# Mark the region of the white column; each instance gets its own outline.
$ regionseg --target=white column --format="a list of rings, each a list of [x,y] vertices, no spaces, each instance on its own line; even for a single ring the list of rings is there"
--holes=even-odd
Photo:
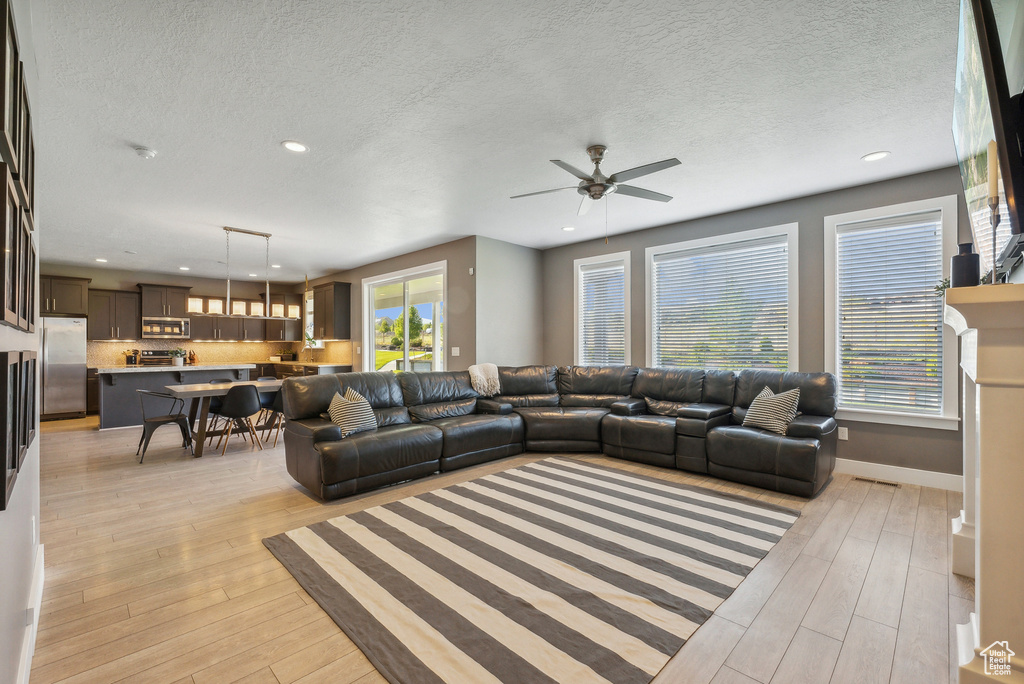
[[[975,558],[976,552],[975,535],[977,477],[978,433],[977,387],[969,372],[963,371],[963,391],[962,419],[963,439],[963,507],[958,517],[952,520],[952,569],[954,573],[968,577],[975,578]]]
[[[977,385],[977,515],[975,527],[976,629],[957,630],[961,641],[960,652],[974,651],[974,658],[959,666],[960,683],[1024,682],[1024,509],[1024,285],[997,285],[950,289],[946,293],[947,321],[961,337],[964,369]],[[985,674],[984,650],[996,642],[1004,642],[1017,654],[1012,660],[1013,670],[1011,675]],[[969,488],[965,471],[965,493]]]

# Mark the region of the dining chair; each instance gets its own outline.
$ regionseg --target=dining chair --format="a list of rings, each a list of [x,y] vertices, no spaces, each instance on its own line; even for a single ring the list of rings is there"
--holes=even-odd
[[[269,418],[263,422],[263,441],[265,442],[268,438],[268,433],[276,429],[273,447],[276,447],[282,426],[284,421],[283,410],[283,394],[279,391],[273,394],[273,401],[270,410]],[[265,396],[265,392],[261,397]]]
[[[223,396],[215,396],[211,398],[208,411],[209,416],[206,434],[208,435],[208,444],[212,444],[212,439],[216,434],[216,430],[220,415],[220,411],[223,401]],[[211,384],[227,384],[234,381],[230,379],[215,379],[208,382]]]
[[[261,410],[259,394],[255,386],[251,385],[237,385],[230,388],[224,397],[220,408],[219,415],[226,420],[227,425],[226,430],[221,433],[217,446],[219,447],[222,439],[223,443],[222,456],[225,452],[233,430],[236,425],[243,430],[247,431],[254,443],[262,450],[263,447],[250,418]]]
[[[192,436],[187,416],[183,412],[185,400],[163,393],[155,392],[138,388],[137,392],[140,400],[143,418],[143,431],[137,450],[137,455],[141,452],[140,464],[144,461],[145,454],[153,434],[159,427],[174,424],[179,426],[183,439],[182,448],[192,448]],[[154,415],[156,399],[165,400],[171,400],[171,406],[167,414]],[[147,414],[147,398],[150,404]]]

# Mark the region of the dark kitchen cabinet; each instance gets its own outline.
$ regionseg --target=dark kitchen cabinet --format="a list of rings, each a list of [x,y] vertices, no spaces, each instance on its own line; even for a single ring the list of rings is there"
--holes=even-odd
[[[318,340],[345,340],[350,338],[350,301],[351,283],[334,282],[315,287],[313,291],[313,321],[314,337]]]
[[[138,284],[141,295],[141,312],[143,317],[164,317],[183,318],[189,316],[187,309],[188,296],[191,288],[185,287],[161,286],[156,285]]]
[[[140,340],[140,294],[132,292],[91,289],[89,295],[87,334],[89,340]]]
[[[190,339],[196,341],[240,341],[244,339],[260,339],[251,336],[246,338],[243,327],[243,322],[247,325],[253,321],[235,317],[212,315],[197,315],[193,314],[190,319]]]
[[[88,296],[90,279],[72,278],[53,276],[40,276],[40,312],[45,315],[84,316],[88,315],[89,300]]]
[[[296,319],[268,319],[266,322],[266,331],[265,338],[267,342],[292,341],[301,341],[303,338],[301,328],[301,322]]]
[[[301,318],[284,318],[290,309],[301,309],[301,295],[271,294],[267,313],[272,317],[266,320],[265,333],[265,341],[272,342],[304,341]],[[276,315],[279,311],[281,315]]]
[[[243,339],[242,326],[242,319],[225,316],[214,317],[216,323],[215,340],[236,341]]]
[[[95,415],[99,413],[99,381],[97,369],[88,367],[86,376],[87,398],[87,406],[86,413],[89,415]]]
[[[242,329],[242,335],[241,339],[245,341],[263,341],[265,338],[265,320],[258,318],[245,318],[241,319]]]
[[[204,315],[197,315],[193,314],[190,318],[190,340],[203,341],[215,339],[214,335],[215,321],[216,316]]]

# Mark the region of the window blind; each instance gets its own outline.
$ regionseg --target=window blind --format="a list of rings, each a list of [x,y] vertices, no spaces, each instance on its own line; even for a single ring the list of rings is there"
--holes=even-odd
[[[625,266],[622,260],[579,266],[578,281],[579,292],[578,311],[578,356],[580,365],[606,365],[625,364],[626,355],[626,299]]]
[[[880,409],[910,413],[940,415],[942,410],[943,387],[942,350],[942,300],[933,289],[943,277],[943,264],[941,211],[931,211],[912,215],[836,226],[836,304],[837,376],[840,407],[854,409]]]
[[[651,290],[652,360],[655,365],[737,370],[745,368],[764,368],[787,369],[789,353],[788,317],[789,279],[789,246],[786,234],[653,255],[651,267]]]

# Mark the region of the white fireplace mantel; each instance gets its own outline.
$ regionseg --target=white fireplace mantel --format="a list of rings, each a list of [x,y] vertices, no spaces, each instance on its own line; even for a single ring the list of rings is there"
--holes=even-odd
[[[976,628],[958,630],[961,661],[958,680],[963,684],[986,682],[1024,682],[1024,488],[1024,285],[1011,284],[947,289],[945,320],[961,338],[961,365],[965,374],[965,402],[975,404],[965,408],[965,508],[961,522],[973,523],[976,593]],[[1013,670],[1011,675],[986,674],[984,649],[996,642],[1005,642],[1017,655],[1011,659]],[[971,450],[976,443],[976,462],[968,465]],[[976,422],[967,414],[976,406]],[[968,490],[976,477],[976,493]],[[977,508],[972,517],[970,499]]]

